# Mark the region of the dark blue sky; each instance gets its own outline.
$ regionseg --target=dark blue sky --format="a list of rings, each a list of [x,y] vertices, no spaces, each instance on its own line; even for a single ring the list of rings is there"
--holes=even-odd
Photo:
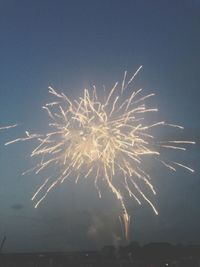
[[[0,179],[0,239],[5,233],[8,237],[4,251],[17,251],[56,250],[92,248],[115,242],[121,234],[117,218],[118,214],[117,204],[109,195],[100,201],[90,185],[82,183],[76,187],[72,184],[56,189],[40,209],[35,210],[30,200],[32,193],[40,183],[40,178],[33,175],[21,178],[20,173],[33,164],[28,155],[33,147],[33,143],[19,144],[8,147],[3,147],[4,141],[23,135],[23,130],[46,131],[46,115],[40,107],[49,100],[48,89],[49,85],[61,90],[72,97],[77,97],[83,88],[95,84],[101,89],[104,83],[109,88],[116,80],[120,81],[125,70],[132,74],[141,64],[145,67],[138,76],[136,83],[143,88],[145,93],[156,92],[155,100],[160,110],[160,117],[173,123],[177,122],[185,126],[185,137],[197,140],[197,145],[180,158],[197,170],[192,176],[182,171],[172,174],[160,168],[153,170],[155,188],[159,191],[154,201],[160,213],[157,218],[146,204],[140,209],[133,202],[127,203],[132,219],[130,237],[141,242],[164,241],[190,243],[200,242],[200,214],[198,205],[200,189],[199,170],[199,142],[200,124],[199,120],[200,76],[199,72],[200,52],[200,0],[100,0],[75,0],[71,1],[57,0],[0,0],[0,125],[18,122],[20,127],[1,132],[0,165],[1,170]],[[96,226],[95,235],[91,230]]]

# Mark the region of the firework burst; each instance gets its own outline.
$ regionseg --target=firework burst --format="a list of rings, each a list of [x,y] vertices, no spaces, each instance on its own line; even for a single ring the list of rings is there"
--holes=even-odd
[[[51,87],[49,87],[49,93],[55,97],[55,101],[47,104],[43,107],[48,113],[50,120],[49,126],[52,130],[44,135],[40,134],[31,134],[27,131],[25,137],[16,139],[5,144],[7,145],[19,141],[23,141],[31,139],[37,139],[39,143],[36,148],[32,151],[31,156],[39,159],[38,163],[31,171],[38,173],[45,169],[56,166],[58,171],[57,176],[45,178],[43,183],[33,195],[32,200],[35,201],[35,209],[42,202],[50,191],[57,185],[64,182],[70,177],[74,177],[76,183],[83,177],[88,177],[92,178],[100,198],[101,196],[101,189],[99,186],[99,180],[104,181],[120,202],[123,212],[121,218],[123,222],[125,235],[127,238],[128,234],[129,216],[123,199],[122,188],[141,205],[141,197],[148,203],[156,214],[159,214],[153,204],[140,187],[137,180],[141,180],[151,190],[153,194],[156,194],[149,175],[146,171],[143,163],[144,157],[148,156],[160,162],[171,170],[176,171],[176,166],[182,167],[189,171],[193,172],[193,170],[181,163],[175,162],[170,163],[162,160],[159,150],[159,148],[185,150],[184,144],[193,144],[193,141],[176,141],[172,140],[157,143],[155,138],[152,133],[153,128],[166,125],[170,127],[184,128],[178,125],[168,124],[162,121],[147,125],[144,119],[147,113],[157,112],[157,108],[147,108],[144,102],[155,94],[141,96],[141,89],[131,92],[127,98],[124,98],[125,93],[142,67],[141,66],[129,80],[126,71],[121,84],[116,83],[110,91],[103,101],[98,97],[98,93],[95,86],[90,90],[85,89],[82,96],[72,101],[63,93],[59,93]]]

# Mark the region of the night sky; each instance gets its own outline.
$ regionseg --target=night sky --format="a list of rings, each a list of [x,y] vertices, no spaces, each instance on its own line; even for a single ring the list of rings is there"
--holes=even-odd
[[[4,252],[35,251],[59,251],[100,248],[105,245],[123,243],[119,220],[120,206],[113,195],[106,188],[103,199],[99,199],[93,185],[83,179],[76,185],[70,182],[57,187],[48,197],[39,208],[35,210],[30,198],[41,182],[41,175],[20,176],[22,172],[33,166],[34,162],[28,157],[36,142],[20,143],[5,147],[4,142],[23,136],[25,130],[44,133],[47,129],[48,117],[41,107],[51,99],[48,93],[48,85],[64,92],[73,99],[79,96],[83,88],[96,84],[100,91],[104,84],[108,89],[117,81],[121,81],[125,70],[131,75],[141,65],[145,66],[137,76],[135,85],[144,88],[144,94],[155,92],[154,102],[159,109],[158,117],[169,122],[181,124],[186,128],[183,132],[177,132],[175,137],[196,141],[197,145],[188,147],[187,153],[168,153],[169,158],[174,157],[195,169],[195,173],[191,174],[181,169],[175,174],[159,165],[149,164],[148,168],[153,179],[153,183],[158,193],[150,198],[159,211],[159,216],[155,215],[149,206],[144,201],[142,206],[137,206],[134,200],[127,200],[127,207],[132,219],[130,230],[130,240],[136,240],[143,244],[152,241],[162,241],[187,244],[200,243],[200,213],[199,204],[200,190],[199,167],[200,107],[199,103],[200,95],[200,0],[86,0],[0,0],[0,126],[18,122],[19,127],[0,132],[0,240],[7,235]],[[167,132],[162,131],[159,135],[168,136]]]

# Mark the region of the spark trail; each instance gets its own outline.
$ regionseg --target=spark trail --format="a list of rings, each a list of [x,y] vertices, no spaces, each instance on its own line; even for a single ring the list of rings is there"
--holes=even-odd
[[[121,84],[117,83],[112,87],[104,101],[99,97],[95,85],[92,90],[85,89],[80,97],[72,101],[63,93],[59,93],[51,87],[49,87],[49,93],[55,97],[55,101],[47,104],[42,108],[47,111],[50,120],[49,127],[52,129],[44,135],[40,134],[31,134],[27,131],[25,137],[16,139],[5,144],[6,145],[20,141],[25,141],[31,139],[38,139],[38,144],[31,153],[31,157],[38,157],[38,163],[34,168],[24,173],[31,171],[38,173],[47,168],[57,167],[57,173],[53,177],[44,178],[44,182],[33,195],[32,200],[35,201],[35,209],[41,203],[52,189],[57,185],[67,180],[69,176],[74,178],[76,182],[83,177],[87,178],[91,177],[98,192],[101,198],[101,189],[99,186],[99,180],[103,181],[113,193],[121,204],[122,212],[121,220],[124,226],[124,231],[126,238],[128,238],[129,216],[124,201],[124,195],[121,191],[125,191],[141,205],[141,199],[147,202],[156,214],[159,214],[151,201],[145,194],[138,184],[138,181],[142,181],[150,190],[153,194],[157,194],[152,184],[150,175],[145,170],[144,157],[150,157],[158,161],[171,170],[176,171],[177,166],[182,167],[188,171],[194,170],[181,163],[175,162],[165,162],[161,157],[159,149],[172,149],[185,150],[185,145],[195,143],[192,141],[180,141],[172,140],[161,142],[157,142],[156,138],[152,133],[153,128],[166,126],[178,128],[182,129],[184,127],[178,125],[170,124],[160,121],[150,124],[145,123],[146,114],[150,113],[157,112],[158,108],[147,108],[144,103],[155,94],[140,96],[142,89],[134,91],[127,92],[135,77],[142,67],[142,65],[131,78],[127,80],[127,71]],[[128,94],[127,99],[123,96]]]
[[[14,125],[2,126],[1,125],[0,130],[4,130],[16,127],[17,126],[19,125],[15,124]]]

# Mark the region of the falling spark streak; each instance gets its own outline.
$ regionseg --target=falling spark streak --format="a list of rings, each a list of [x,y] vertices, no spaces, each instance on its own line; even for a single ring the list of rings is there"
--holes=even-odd
[[[182,144],[195,144],[195,142],[193,141],[162,141],[158,143],[161,143],[159,144],[165,143],[169,143]]]
[[[186,169],[191,172],[195,172],[194,171],[191,167],[190,169],[189,167],[182,164],[181,163],[173,162],[175,164],[181,167]]]
[[[15,125],[12,125],[0,127],[0,130],[4,130],[16,127],[17,126],[19,125],[17,124],[13,124]]]
[[[34,168],[27,171],[28,174],[31,171],[38,173],[45,169],[53,167],[57,167],[57,178],[47,178],[33,195],[32,200],[36,201],[35,208],[43,201],[48,194],[57,184],[62,183],[70,176],[74,177],[76,183],[83,177],[87,178],[91,177],[100,198],[102,197],[101,191],[98,184],[100,178],[108,187],[120,202],[122,210],[122,214],[120,218],[124,228],[124,233],[127,239],[130,220],[127,209],[124,202],[124,196],[119,185],[123,185],[123,187],[130,197],[133,197],[140,206],[141,202],[138,196],[142,197],[150,206],[157,215],[159,213],[153,204],[136,182],[137,179],[143,182],[153,194],[156,194],[149,175],[145,171],[144,158],[149,157],[159,161],[166,167],[175,172],[174,164],[193,172],[194,170],[180,163],[174,162],[169,164],[162,160],[160,152],[156,148],[185,150],[180,144],[193,144],[196,142],[190,141],[157,141],[155,136],[151,132],[152,128],[167,126],[183,129],[182,126],[171,124],[161,121],[150,124],[145,123],[145,117],[146,113],[158,112],[158,108],[145,108],[145,101],[154,95],[153,93],[145,96],[139,97],[142,89],[134,91],[129,94],[128,98],[124,99],[124,92],[127,90],[142,67],[141,65],[131,78],[127,81],[127,72],[125,72],[121,87],[117,82],[109,92],[107,97],[103,96],[103,100],[98,98],[96,88],[94,85],[91,93],[88,89],[84,89],[82,96],[77,99],[72,101],[63,93],[59,93],[49,86],[49,93],[58,99],[54,101],[46,104],[43,108],[46,110],[50,120],[49,126],[52,130],[44,135],[26,132],[26,136],[7,142],[6,145],[21,141],[36,139],[39,144],[35,147],[30,156],[39,158],[39,162]]]
[[[27,131],[25,132],[27,137],[22,138],[18,138],[14,140],[10,141],[4,144],[7,145],[21,141],[24,141],[32,139],[36,139],[40,140],[38,138],[42,136],[43,135],[35,134],[31,134]]]
[[[47,178],[44,183],[40,186],[32,197],[31,200],[34,200],[35,198],[42,189],[47,183],[49,180],[49,178]]]
[[[185,151],[186,149],[187,148],[173,146],[167,145],[160,145],[160,147],[168,148],[172,149],[176,149]]]

